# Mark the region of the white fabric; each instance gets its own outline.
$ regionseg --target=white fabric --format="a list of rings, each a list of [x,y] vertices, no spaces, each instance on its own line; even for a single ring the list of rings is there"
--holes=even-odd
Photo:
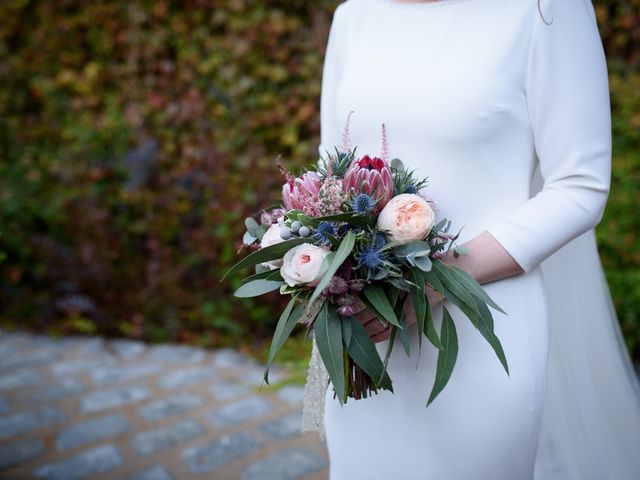
[[[524,274],[485,284],[485,289],[509,315],[494,312],[496,332],[503,344],[512,374],[508,378],[489,346],[459,310],[448,302],[459,335],[459,358],[449,384],[432,405],[424,407],[435,373],[436,351],[426,342],[418,359],[416,326],[410,328],[411,358],[396,344],[388,366],[396,393],[382,392],[368,399],[340,406],[329,387],[326,391],[325,420],[331,479],[503,479],[622,480],[640,478],[640,455],[633,454],[640,441],[640,406],[637,381],[633,375],[599,260],[593,230],[601,219],[609,189],[611,161],[611,123],[606,62],[590,0],[541,0],[545,24],[538,11],[537,0],[445,0],[415,4],[398,3],[393,0],[347,0],[336,9],[327,46],[321,98],[321,154],[341,144],[344,122],[351,109],[350,137],[360,153],[380,152],[380,124],[387,126],[390,153],[422,176],[429,176],[429,192],[439,203],[438,216],[452,219],[454,232],[463,227],[459,244],[488,230],[525,270]],[[439,329],[442,305],[433,310]],[[377,344],[383,355],[387,342]]]

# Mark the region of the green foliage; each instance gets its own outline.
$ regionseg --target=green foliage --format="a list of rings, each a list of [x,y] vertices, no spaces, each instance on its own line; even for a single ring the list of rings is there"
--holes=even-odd
[[[288,165],[299,166],[316,156],[319,130],[318,111],[323,52],[333,9],[338,1],[224,0],[83,2],[8,0],[0,2],[0,316],[3,323],[49,330],[124,335],[159,341],[171,340],[211,345],[268,337],[284,305],[277,291],[258,299],[237,299],[231,294],[242,285],[238,279],[220,284],[220,275],[234,263],[245,226],[242,221],[262,205],[274,204],[282,181],[273,166],[279,153]],[[615,149],[613,185],[605,217],[598,229],[598,241],[628,346],[640,357],[640,255],[637,250],[640,132],[640,50],[637,44],[640,0],[606,0],[595,5],[610,64]]]

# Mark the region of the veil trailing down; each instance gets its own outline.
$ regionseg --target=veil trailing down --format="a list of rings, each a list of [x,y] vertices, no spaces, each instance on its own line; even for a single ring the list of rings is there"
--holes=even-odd
[[[640,386],[632,365],[622,334],[598,252],[593,228],[573,240],[541,263],[549,313],[550,348],[545,400],[535,473],[536,480],[631,479],[640,478],[640,457],[637,452],[640,441]],[[537,189],[541,188],[541,179],[537,171],[532,185]]]

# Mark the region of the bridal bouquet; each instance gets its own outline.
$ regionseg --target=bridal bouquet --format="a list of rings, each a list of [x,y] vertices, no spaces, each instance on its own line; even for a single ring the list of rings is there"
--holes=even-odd
[[[286,181],[282,189],[282,205],[262,211],[255,217],[247,218],[243,244],[253,251],[227,271],[225,277],[247,267],[255,266],[255,274],[247,277],[235,293],[236,297],[253,297],[277,290],[291,299],[277,322],[263,379],[267,382],[270,365],[296,325],[303,324],[311,332],[337,398],[343,404],[348,398],[361,399],[380,389],[394,391],[387,370],[389,357],[397,336],[409,356],[409,341],[406,308],[412,308],[420,335],[420,350],[423,336],[439,351],[435,379],[426,405],[431,403],[447,384],[455,365],[458,348],[456,328],[446,304],[442,304],[442,324],[438,332],[424,286],[428,285],[461,310],[494,350],[508,374],[508,366],[501,344],[494,332],[490,306],[504,313],[469,274],[460,268],[444,263],[442,259],[458,237],[449,233],[450,222],[444,219],[435,224],[434,202],[427,193],[427,179],[418,178],[397,159],[388,162],[387,143],[383,125],[382,156],[357,155],[356,150],[344,145],[322,159],[317,166],[296,177],[280,165]],[[384,358],[380,356],[372,339],[355,315],[367,307],[384,326],[390,326],[390,335]],[[454,256],[468,253],[461,247],[454,247]]]

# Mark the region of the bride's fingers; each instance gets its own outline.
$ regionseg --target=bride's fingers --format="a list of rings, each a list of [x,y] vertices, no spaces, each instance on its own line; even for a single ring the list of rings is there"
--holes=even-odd
[[[365,327],[366,330],[368,334],[372,337],[384,331],[386,327],[376,318],[375,317],[374,321],[369,322]]]
[[[378,333],[372,336],[372,339],[375,343],[383,341],[388,339],[390,335],[391,329],[390,325],[389,327],[388,325],[385,329]]]

